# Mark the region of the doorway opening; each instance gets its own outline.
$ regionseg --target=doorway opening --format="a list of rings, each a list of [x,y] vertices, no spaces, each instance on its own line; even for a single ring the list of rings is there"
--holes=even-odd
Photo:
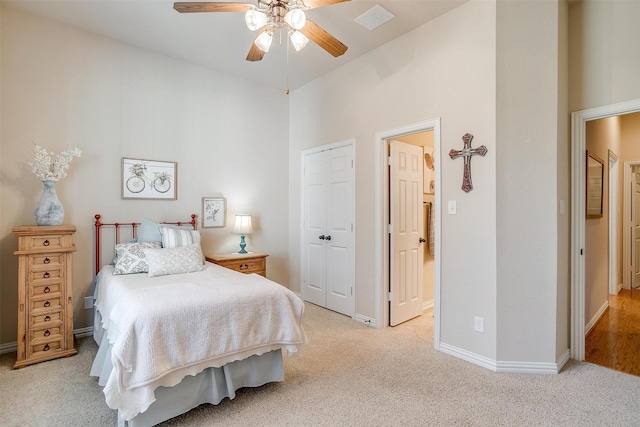
[[[440,180],[440,118],[434,119],[376,133],[375,138],[376,148],[376,192],[375,196],[376,216],[376,272],[376,326],[381,328],[389,325],[389,296],[391,267],[390,258],[389,227],[390,223],[389,206],[390,201],[388,155],[388,140],[402,138],[407,136],[424,132],[433,132],[433,158],[434,162],[433,185],[434,239],[433,246],[434,250],[433,263],[433,278],[434,342],[434,348],[439,349],[440,337],[440,267],[441,263],[440,250],[441,233],[440,228],[440,209],[441,203]]]
[[[571,137],[572,188],[571,263],[571,358],[581,361],[585,359],[585,335],[587,328],[587,322],[593,324],[590,313],[587,313],[586,300],[585,253],[586,231],[586,156],[584,155],[586,150],[587,122],[633,113],[640,112],[640,99],[572,113]],[[611,266],[611,259],[602,261]],[[611,275],[609,271],[607,283],[610,281]],[[607,289],[611,289],[610,282]],[[611,227],[610,223],[606,226]]]

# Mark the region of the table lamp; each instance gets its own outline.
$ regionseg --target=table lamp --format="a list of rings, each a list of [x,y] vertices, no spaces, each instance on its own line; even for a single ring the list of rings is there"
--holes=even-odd
[[[240,248],[239,254],[246,254],[247,252],[245,249],[246,245],[245,240],[245,235],[252,233],[251,215],[247,214],[236,214],[235,219],[235,223],[233,228],[232,233],[241,235]]]

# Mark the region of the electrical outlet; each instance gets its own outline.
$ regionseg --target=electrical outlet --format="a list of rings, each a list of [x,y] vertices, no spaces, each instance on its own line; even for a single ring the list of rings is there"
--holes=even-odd
[[[92,309],[93,307],[93,297],[85,297],[84,302],[84,308],[87,309]]]
[[[474,320],[474,330],[478,332],[484,333],[484,319],[480,317],[475,317]]]

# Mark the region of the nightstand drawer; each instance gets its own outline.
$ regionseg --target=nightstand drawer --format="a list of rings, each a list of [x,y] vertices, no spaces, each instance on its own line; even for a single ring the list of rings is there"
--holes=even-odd
[[[266,260],[267,254],[259,253],[250,253],[246,254],[225,254],[221,255],[207,256],[206,260],[226,268],[248,274],[255,273],[266,277]]]
[[[220,265],[227,268],[245,273],[251,273],[259,271],[264,270],[267,262],[263,259],[260,260],[242,260],[226,261],[218,263]]]
[[[57,339],[46,342],[39,343],[31,346],[30,347],[31,350],[29,356],[38,356],[38,353],[45,353],[54,352],[62,348],[62,337],[58,335]]]

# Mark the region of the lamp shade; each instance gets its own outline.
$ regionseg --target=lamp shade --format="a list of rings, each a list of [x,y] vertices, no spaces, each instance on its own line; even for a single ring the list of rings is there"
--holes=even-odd
[[[252,233],[251,215],[247,214],[236,214],[234,227],[233,228],[232,233],[237,234],[241,234],[243,235]]]

